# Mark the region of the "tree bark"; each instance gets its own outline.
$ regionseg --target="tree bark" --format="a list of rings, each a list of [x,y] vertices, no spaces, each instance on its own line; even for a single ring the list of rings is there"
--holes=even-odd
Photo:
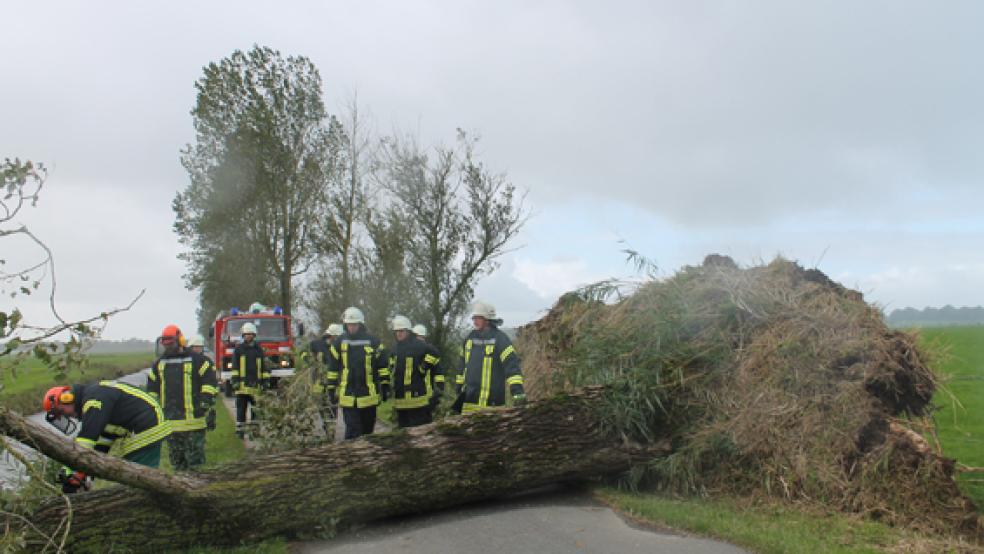
[[[602,433],[595,413],[604,392],[593,388],[516,408],[491,410],[448,418],[427,426],[299,451],[249,456],[244,460],[187,478],[181,476],[173,489],[116,487],[72,496],[73,516],[69,550],[76,553],[114,550],[155,551],[202,545],[234,545],[275,536],[325,536],[352,524],[395,515],[422,512],[527,490],[552,483],[585,480],[623,472],[636,462],[669,452],[668,445],[630,445]],[[53,531],[68,513],[64,502],[50,502],[37,509],[31,521],[44,532]],[[109,468],[92,466],[93,473],[115,478]],[[147,468],[136,471],[164,475]]]

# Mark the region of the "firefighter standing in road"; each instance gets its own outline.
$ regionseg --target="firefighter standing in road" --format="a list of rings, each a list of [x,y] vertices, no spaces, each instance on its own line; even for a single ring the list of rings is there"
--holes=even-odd
[[[264,388],[269,388],[270,380],[270,375],[263,350],[256,340],[257,329],[253,323],[247,321],[242,328],[242,342],[235,347],[233,354],[234,368],[232,382],[236,396],[236,433],[240,438],[245,437],[247,409],[252,413],[250,420],[254,422],[257,418],[255,407],[256,398]]]
[[[328,378],[329,396],[333,402],[336,398],[341,408],[345,424],[345,440],[373,433],[376,419],[376,409],[381,400],[386,401],[389,394],[389,372],[384,348],[379,339],[366,331],[364,314],[358,308],[350,307],[345,310],[343,315],[344,333],[333,341],[328,360]]]
[[[390,373],[392,381],[393,401],[397,413],[399,428],[412,427],[431,423],[433,410],[438,404],[444,388],[444,376],[440,364],[440,355],[437,350],[418,338],[411,330],[411,323],[408,318],[399,315],[393,318],[392,325],[396,340],[396,345],[390,359]]]
[[[455,383],[458,396],[453,408],[457,413],[467,413],[491,406],[501,406],[505,404],[506,387],[508,387],[514,403],[518,405],[526,402],[519,358],[512,345],[508,336],[498,328],[503,322],[496,318],[495,308],[491,305],[483,302],[476,302],[473,307],[472,318],[474,329],[465,339],[461,354],[461,363]]]
[[[115,443],[119,455],[130,461],[150,467],[159,467],[161,443],[170,433],[170,427],[160,406],[154,398],[138,387],[111,381],[103,381],[95,384],[52,387],[45,393],[42,405],[47,421],[67,434],[74,430],[74,419],[81,420],[81,426],[75,440],[79,445],[107,453]],[[73,493],[88,486],[89,480],[83,472],[64,467],[59,478],[65,493]]]
[[[163,331],[159,340],[164,349],[163,355],[154,362],[148,375],[146,389],[159,402],[170,425],[172,432],[168,439],[170,465],[177,471],[186,471],[205,464],[205,439],[206,429],[211,430],[215,429],[215,396],[218,391],[215,371],[211,360],[199,351],[195,352],[195,347],[204,348],[204,340],[199,334],[188,343],[188,350],[183,347],[184,339],[179,328],[169,324]]]

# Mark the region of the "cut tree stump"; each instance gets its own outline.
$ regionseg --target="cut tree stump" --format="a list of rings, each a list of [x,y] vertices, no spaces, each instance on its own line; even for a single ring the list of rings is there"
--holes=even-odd
[[[427,426],[297,451],[248,456],[240,461],[198,474],[173,476],[75,447],[64,450],[53,449],[33,435],[39,427],[29,428],[12,413],[0,411],[0,432],[36,445],[49,456],[100,477],[130,484],[71,496],[73,512],[68,547],[71,552],[156,551],[200,545],[234,545],[275,536],[325,536],[349,525],[390,516],[422,512],[518,492],[553,483],[589,480],[626,471],[635,463],[669,453],[668,445],[630,445],[601,432],[596,409],[602,399],[603,389],[591,388],[509,409],[495,409],[445,419]],[[52,533],[69,512],[62,499],[45,504],[32,515],[31,522],[43,532]],[[47,540],[35,535],[38,546]]]

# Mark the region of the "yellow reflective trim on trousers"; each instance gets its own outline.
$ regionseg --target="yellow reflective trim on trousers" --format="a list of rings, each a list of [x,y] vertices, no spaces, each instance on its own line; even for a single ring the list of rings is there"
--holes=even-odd
[[[483,365],[481,386],[478,404],[482,406],[487,406],[491,388],[492,356],[494,349],[494,345],[485,345],[485,355],[483,358]]]
[[[429,397],[423,396],[417,396],[419,397],[401,398],[394,398],[394,409],[409,409],[427,406],[429,402]]]
[[[183,363],[183,377],[185,420],[194,419],[194,406],[192,384],[192,375],[194,370],[191,361]]]
[[[102,409],[102,402],[99,400],[92,399],[86,401],[83,406],[82,413],[84,414],[90,409]]]
[[[509,355],[514,353],[515,351],[513,346],[509,345],[508,347],[503,350],[500,354],[500,361],[503,362],[507,359]]]
[[[522,375],[513,375],[506,380],[506,385],[522,385],[524,381]]]

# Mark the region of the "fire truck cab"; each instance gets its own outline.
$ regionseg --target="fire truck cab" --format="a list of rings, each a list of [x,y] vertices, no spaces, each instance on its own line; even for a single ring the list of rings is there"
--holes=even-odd
[[[209,331],[209,335],[213,343],[216,366],[219,371],[219,381],[227,396],[232,396],[231,378],[234,371],[238,370],[233,355],[235,347],[242,342],[241,332],[243,325],[249,322],[256,326],[257,332],[256,341],[262,346],[267,362],[271,367],[272,387],[280,378],[294,375],[295,367],[292,352],[295,342],[291,316],[283,314],[281,307],[268,308],[255,302],[246,312],[234,307],[227,311],[220,311]]]

